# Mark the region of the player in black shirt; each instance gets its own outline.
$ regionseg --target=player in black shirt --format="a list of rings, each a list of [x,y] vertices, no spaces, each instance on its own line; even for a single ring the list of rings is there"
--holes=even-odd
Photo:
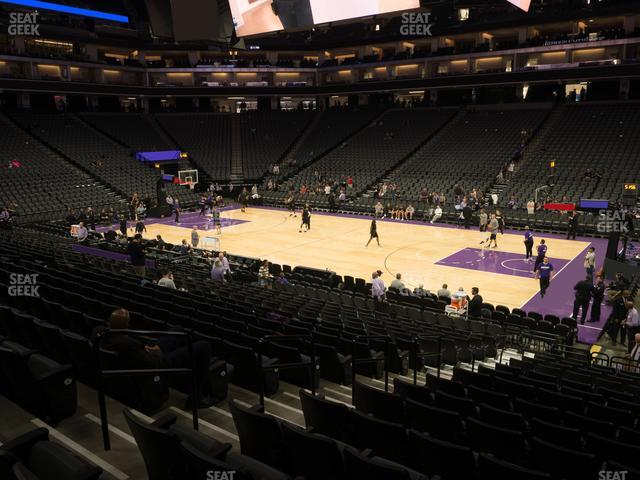
[[[310,230],[310,217],[311,219],[310,209],[308,204],[306,204],[303,208],[301,216],[302,216],[302,222],[300,226],[299,233],[303,233],[302,232],[303,227],[305,227],[305,232]]]
[[[377,224],[375,218],[373,218],[371,222],[370,229],[370,237],[365,247],[367,247],[374,238],[376,239],[378,246],[382,246],[380,244],[379,237],[377,231]]]

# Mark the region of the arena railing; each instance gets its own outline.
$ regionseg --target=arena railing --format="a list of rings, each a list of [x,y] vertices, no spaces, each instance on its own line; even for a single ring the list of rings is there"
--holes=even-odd
[[[106,401],[104,390],[104,377],[134,377],[154,375],[190,375],[192,379],[191,391],[192,407],[192,418],[194,430],[198,430],[198,402],[199,404],[197,381],[195,373],[195,361],[193,353],[193,340],[187,332],[155,331],[120,329],[116,330],[106,329],[97,336],[94,342],[94,350],[97,368],[97,388],[104,450],[107,451],[111,448]],[[103,339],[110,335],[129,335],[145,337],[171,336],[178,337],[183,337],[187,340],[188,352],[191,363],[191,368],[130,369],[113,369],[103,370],[101,366],[101,353],[100,345]]]
[[[388,392],[389,375],[388,364],[388,349],[391,341],[391,337],[387,335],[357,335],[352,340],[352,385],[354,385],[356,381],[356,366],[359,364],[368,364],[370,363],[375,364],[382,360],[383,364],[385,380],[384,379],[385,387],[385,392]],[[384,350],[382,358],[357,358],[356,351],[356,345],[361,340],[384,340]]]
[[[442,335],[428,335],[424,334],[420,335],[414,336],[413,343],[413,382],[415,386],[417,383],[418,363],[418,359],[421,359],[420,366],[420,370],[424,365],[424,358],[437,357],[437,377],[440,378],[440,369],[442,362]],[[433,353],[425,353],[420,350],[420,339],[425,340],[437,340],[437,352]]]
[[[265,372],[269,370],[298,369],[304,368],[309,369],[310,375],[311,392],[314,396],[316,393],[316,371],[318,367],[316,364],[315,343],[312,335],[267,335],[259,339],[258,344],[257,363],[259,374],[259,392],[260,405],[264,408],[265,400],[264,386],[265,376]],[[262,364],[262,358],[265,346],[275,340],[305,340],[309,342],[310,346],[310,361],[283,363],[277,363],[266,366]]]
[[[640,361],[634,360],[628,357],[614,356],[610,358],[609,365],[613,370],[617,372],[630,373],[640,375]]]
[[[608,355],[602,352],[590,352],[590,357],[589,366],[605,367],[609,367],[611,359]]]

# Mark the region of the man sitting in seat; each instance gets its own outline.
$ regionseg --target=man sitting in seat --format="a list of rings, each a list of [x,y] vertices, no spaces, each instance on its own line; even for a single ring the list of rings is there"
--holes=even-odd
[[[169,336],[160,336],[152,343],[145,343],[141,338],[126,334],[116,334],[106,335],[104,327],[97,327],[94,331],[92,337],[96,338],[104,335],[100,347],[117,353],[122,364],[131,369],[193,368],[197,379],[199,407],[204,408],[211,406],[212,402],[208,394],[210,389],[208,382],[209,378],[209,365],[211,358],[211,348],[209,343],[201,340],[193,342],[193,367],[185,337]],[[126,309],[118,309],[112,312],[107,322],[108,328],[112,330],[125,330],[130,328],[130,315]],[[187,401],[187,410],[191,404],[191,397]]]

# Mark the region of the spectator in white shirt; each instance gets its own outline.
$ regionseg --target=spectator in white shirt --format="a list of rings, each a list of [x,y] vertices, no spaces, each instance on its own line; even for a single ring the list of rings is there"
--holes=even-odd
[[[409,204],[406,209],[405,214],[405,218],[408,220],[413,220],[413,216],[415,211],[414,207],[410,204]]]
[[[376,302],[381,303],[386,300],[386,287],[384,283],[380,277],[379,271],[377,271],[372,273],[372,285],[371,290],[372,296]]]
[[[77,231],[77,241],[80,243],[84,243],[88,237],[88,231],[86,227],[83,222],[80,222]]]
[[[442,285],[442,288],[437,291],[437,296],[440,297],[444,297],[451,298],[451,294],[449,290],[448,291],[448,286],[446,283]]]
[[[397,289],[398,291],[402,291],[405,287],[404,283],[401,279],[401,274],[397,273],[395,279],[391,282],[390,287]]]
[[[440,206],[441,205],[437,205],[435,209],[434,214],[430,222],[432,224],[437,221],[442,217],[442,210]]]
[[[640,333],[636,333],[634,337],[629,337],[633,339],[632,342],[634,344],[632,350],[631,348],[630,357],[631,360],[636,362],[640,362]],[[637,369],[635,373],[639,373],[637,371]]]
[[[627,332],[628,344],[628,353],[630,353],[634,347],[635,338],[637,334],[640,334],[640,317],[639,313],[637,309],[632,302],[627,302],[626,305],[628,311],[625,323],[626,328]]]
[[[231,274],[230,265],[228,260],[226,256],[226,252],[219,252],[218,256],[218,260],[220,261],[225,274],[227,276]]]
[[[375,215],[377,218],[382,217],[384,209],[384,207],[380,201],[378,201],[375,206],[374,208],[375,210]]]
[[[172,272],[168,271],[164,271],[162,272],[162,276],[158,281],[158,286],[172,289],[176,290],[176,286],[174,282]]]
[[[584,259],[584,266],[588,277],[592,282],[593,278],[593,275],[595,267],[596,258],[595,249],[594,247],[590,247]]]
[[[533,200],[529,200],[527,203],[527,211],[528,215],[533,215],[535,212],[535,203]]]

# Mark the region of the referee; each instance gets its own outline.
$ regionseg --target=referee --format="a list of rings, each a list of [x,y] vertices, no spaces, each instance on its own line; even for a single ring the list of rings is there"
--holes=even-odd
[[[377,224],[374,216],[371,222],[370,229],[370,237],[368,241],[365,246],[366,248],[374,238],[376,239],[378,246],[381,246],[379,241],[379,237],[377,231]]]

